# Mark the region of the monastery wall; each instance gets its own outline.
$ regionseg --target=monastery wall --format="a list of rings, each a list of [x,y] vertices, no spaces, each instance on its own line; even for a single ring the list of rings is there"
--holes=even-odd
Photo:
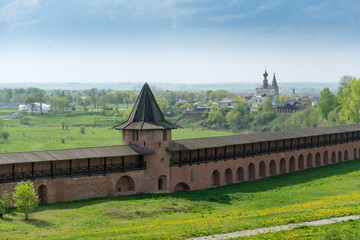
[[[69,201],[82,200],[92,198],[124,195],[140,193],[144,192],[144,170],[139,170],[135,171],[120,173],[112,173],[104,175],[100,175],[84,177],[60,178],[51,179],[51,178],[38,179],[32,180],[33,184],[43,203],[65,202]],[[13,192],[17,182],[11,182],[9,183],[4,183],[0,184],[0,196],[4,191]]]
[[[360,142],[356,141],[335,145],[305,149],[260,155],[252,157],[238,158],[226,160],[212,161],[211,162],[188,165],[176,166],[171,166],[171,190],[176,192],[178,183],[183,186],[187,186],[189,190],[197,190],[220,186],[232,183],[252,180],[266,177],[290,172],[299,171],[310,168],[356,159],[360,156]]]

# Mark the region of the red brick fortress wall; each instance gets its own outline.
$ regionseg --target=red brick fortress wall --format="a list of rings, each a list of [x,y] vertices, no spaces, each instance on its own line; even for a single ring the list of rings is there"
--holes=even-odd
[[[329,146],[316,147],[304,149],[259,155],[251,157],[238,158],[200,163],[188,164],[180,166],[171,166],[171,191],[183,190],[187,188],[190,190],[197,190],[220,186],[232,183],[252,180],[280,174],[297,171],[329,164],[333,164],[339,162],[357,159],[360,155],[360,141],[351,142]]]

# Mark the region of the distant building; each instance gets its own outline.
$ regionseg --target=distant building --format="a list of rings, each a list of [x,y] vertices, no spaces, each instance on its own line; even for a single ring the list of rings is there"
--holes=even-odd
[[[264,77],[263,84],[262,84],[256,88],[255,96],[254,97],[253,95],[251,107],[257,107],[263,104],[265,98],[267,94],[273,95],[271,96],[279,95],[279,91],[276,78],[274,73],[272,82],[271,86],[268,82],[268,78],[267,80],[268,74],[265,69],[265,73],[263,75]]]
[[[320,97],[313,97],[311,101],[311,105],[313,106],[317,106],[317,105],[319,101]]]
[[[227,107],[229,108],[233,108],[234,104],[235,106],[235,102],[233,102],[233,100],[229,98],[225,98],[221,99],[218,103],[218,107],[221,108]]]
[[[276,113],[277,112],[284,113],[295,113],[302,110],[307,106],[310,105],[305,101],[298,101],[290,100],[286,103],[285,103],[283,107],[279,107],[275,108]]]
[[[25,105],[19,105],[19,109],[17,110],[22,111],[26,111],[31,112],[31,105],[29,104]],[[36,102],[37,103],[33,103],[32,110],[33,112],[38,111],[40,111],[40,103]],[[45,104],[43,102],[42,107],[42,111],[50,111],[51,109],[51,105]]]

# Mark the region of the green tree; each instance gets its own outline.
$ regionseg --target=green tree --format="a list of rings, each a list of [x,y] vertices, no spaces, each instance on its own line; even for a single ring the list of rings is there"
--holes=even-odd
[[[318,109],[312,106],[307,106],[303,111],[299,112],[296,113],[291,116],[284,125],[286,125],[293,129],[308,128],[314,128],[318,126],[320,117],[320,113]]]
[[[84,111],[88,110],[85,108],[91,104],[91,99],[87,96],[83,98],[81,97],[82,98],[78,98],[78,104],[82,106]]]
[[[213,92],[212,90],[207,90],[205,93],[205,95],[207,99],[208,102],[210,99],[210,97]]]
[[[339,85],[337,93],[337,96],[341,98],[343,95],[343,91],[348,85],[351,81],[356,79],[355,77],[348,75],[344,75],[344,76],[340,78]]]
[[[10,212],[10,208],[12,207],[11,196],[11,194],[9,192],[5,191],[4,192],[1,200],[4,202],[5,206],[5,208],[6,212]]]
[[[97,125],[100,121],[100,117],[96,115],[95,115],[92,117],[93,127],[96,127]]]
[[[4,121],[3,117],[0,116],[0,129],[4,127]]]
[[[336,96],[331,92],[330,92],[329,88],[325,87],[320,93],[320,98],[318,103],[318,107],[321,114],[323,118],[328,119],[328,114],[337,107],[337,105]]]
[[[196,96],[196,101],[199,102],[202,100],[202,93],[198,93]]]
[[[103,116],[105,116],[106,112],[106,105],[108,100],[108,96],[106,92],[103,91],[99,93],[98,102],[100,106],[101,104],[101,107],[103,111]]]
[[[33,95],[28,96],[25,100],[25,104],[28,104],[30,106],[31,110],[31,114],[33,114],[33,111],[35,103],[35,99]]]
[[[221,111],[220,110],[216,103],[215,103],[211,105],[210,111],[208,117],[208,122],[216,126],[221,126],[224,121],[225,117]]]
[[[85,91],[86,95],[90,98],[94,106],[94,109],[98,108],[97,107],[97,103],[99,96],[99,90],[97,88],[93,88],[90,90]]]
[[[123,102],[127,104],[127,110],[128,108],[128,104],[131,103],[131,99],[128,97],[124,97]]]
[[[283,105],[287,102],[291,100],[296,100],[296,97],[292,94],[283,94],[279,97],[280,101],[280,104]]]
[[[274,112],[274,110],[272,104],[272,95],[268,94],[268,96],[267,94],[264,100],[264,103],[262,109],[263,112]]]
[[[125,111],[123,115],[123,118],[126,120],[128,120],[129,117],[132,111],[133,110],[129,109]]]
[[[68,99],[64,97],[60,97],[58,98],[57,99],[57,104],[58,108],[62,110],[64,112],[67,107],[68,107],[70,103]]]
[[[275,95],[274,99],[274,103],[277,105],[280,105],[281,104],[280,99],[278,95]]]
[[[169,107],[168,100],[165,98],[157,98],[156,100],[158,104],[160,109],[162,112],[163,113],[167,112],[167,111]]]
[[[224,98],[229,98],[236,97],[238,96],[234,93],[231,93],[227,90],[221,89],[219,89],[215,91],[210,93],[209,98],[210,96],[210,100],[215,101],[219,101]]]
[[[352,80],[348,85],[342,92],[343,96],[341,98],[341,110],[340,115],[346,119],[350,122],[360,123],[360,79],[356,79],[358,80]]]
[[[29,181],[23,182],[25,181],[22,181],[15,186],[15,190],[13,194],[14,205],[17,209],[19,211],[25,214],[25,220],[29,220],[28,219],[29,214],[33,212],[38,205],[39,203],[39,198],[35,191],[33,183]]]
[[[119,113],[119,105],[122,101],[123,96],[122,92],[116,92],[109,94],[109,99],[111,103],[115,104],[116,108],[116,113]]]
[[[0,218],[4,217],[2,216],[5,215],[6,211],[5,204],[3,201],[3,200],[0,199]]]
[[[186,92],[185,98],[186,102],[192,104],[190,103],[194,103],[193,102],[196,97],[196,93],[194,92],[188,92],[187,94]]]
[[[233,109],[227,113],[227,114],[225,118],[226,120],[229,124],[232,129],[237,130],[242,129],[248,126],[249,126],[249,122],[251,121],[251,117],[249,113],[248,107],[248,103],[243,97],[239,97],[234,100],[236,103]]]
[[[41,115],[43,114],[43,112],[42,107],[46,100],[46,94],[44,90],[40,89],[39,90],[35,95],[35,97],[34,97],[36,102],[39,102]]]
[[[66,127],[67,130],[69,124],[67,120],[68,119],[62,118],[60,121],[60,125],[63,131]]]

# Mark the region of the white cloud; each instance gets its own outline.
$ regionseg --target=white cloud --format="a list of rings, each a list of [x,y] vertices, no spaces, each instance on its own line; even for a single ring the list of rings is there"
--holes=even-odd
[[[181,3],[190,3],[194,0],[139,0],[135,1],[127,0],[93,0],[92,5],[91,12],[96,13],[105,13],[110,21],[114,21],[118,20],[118,15],[126,13],[138,20],[141,19],[159,19],[157,18],[167,19],[172,22],[173,26],[179,26],[182,18],[192,16],[202,10],[202,9],[189,6],[190,7],[179,7],[178,4]]]
[[[260,12],[262,11],[274,9],[278,7],[281,3],[281,1],[279,0],[275,1],[271,0],[272,1],[269,1],[261,5],[257,8],[257,11]]]
[[[41,18],[33,20],[25,21],[19,21],[14,23],[9,26],[10,31],[13,31],[17,29],[18,28],[25,26],[31,25],[35,25],[42,21],[43,19],[43,17],[41,17]]]
[[[13,30],[21,26],[36,24],[40,22],[42,18],[43,17],[35,16],[35,11],[38,7],[40,4],[40,0],[14,0],[2,8],[0,10],[0,22],[4,22],[8,23],[10,31],[11,30]]]
[[[210,20],[217,21],[224,21],[235,20],[243,18],[247,16],[247,14],[243,13],[239,14],[230,14],[215,16],[210,18]]]

